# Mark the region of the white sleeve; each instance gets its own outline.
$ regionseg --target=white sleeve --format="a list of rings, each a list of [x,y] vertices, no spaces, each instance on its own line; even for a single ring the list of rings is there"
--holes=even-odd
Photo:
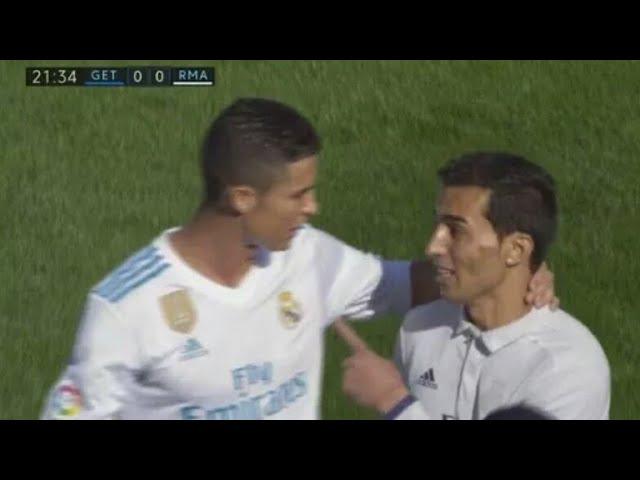
[[[74,347],[71,361],[56,384],[51,389],[41,416],[42,419],[116,419],[120,410],[129,397],[131,384],[134,380],[138,361],[137,349],[132,331],[106,301],[94,295],[90,295],[86,302],[85,309]]]
[[[375,255],[360,251],[323,232],[316,230],[317,252],[320,269],[320,282],[323,293],[326,297],[328,306],[328,321],[330,322],[341,316],[356,319],[362,319],[389,313],[404,315],[411,307],[410,261],[386,261]]]

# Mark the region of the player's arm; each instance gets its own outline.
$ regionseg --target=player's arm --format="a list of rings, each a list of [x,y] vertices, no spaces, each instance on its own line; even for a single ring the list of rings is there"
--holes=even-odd
[[[418,261],[384,260],[379,257],[354,248],[324,232],[313,230],[317,247],[320,276],[320,282],[328,301],[328,319],[332,321],[339,317],[354,319],[368,318],[391,313],[403,316],[413,307],[439,299],[439,289],[435,277],[435,270],[429,261]],[[539,306],[549,304],[553,307],[558,305],[553,288],[553,276],[543,264],[532,280],[527,301],[534,301]]]
[[[130,328],[107,301],[95,295],[90,295],[87,301],[84,313],[74,347],[72,358],[61,377],[51,390],[41,416],[42,419],[110,419],[117,418],[122,406],[127,400],[137,364],[137,351]]]
[[[412,307],[432,302],[440,298],[440,293],[439,288],[435,280],[436,274],[435,268],[431,262],[426,261],[413,261],[410,266],[411,292],[411,301]]]
[[[431,418],[417,399],[412,396],[403,379],[400,370],[394,362],[386,359],[375,353],[359,335],[344,320],[339,320],[334,323],[334,328],[339,337],[348,345],[352,353],[343,363],[344,370],[343,379],[343,391],[359,405],[375,409],[387,419],[410,420],[408,419],[431,420]]]
[[[403,315],[411,308],[411,292],[410,261],[385,261],[375,255],[363,252],[322,231],[312,229],[310,235],[314,235],[316,263],[319,273],[320,288],[327,303],[327,324],[339,317],[354,319],[363,319],[391,313]]]

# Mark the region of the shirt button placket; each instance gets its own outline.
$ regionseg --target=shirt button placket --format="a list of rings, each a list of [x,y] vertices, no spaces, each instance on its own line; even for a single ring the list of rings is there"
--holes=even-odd
[[[482,356],[477,347],[477,341],[474,337],[469,337],[469,352],[463,367],[461,387],[458,403],[458,418],[468,419],[472,417],[476,394],[480,369],[480,363]]]

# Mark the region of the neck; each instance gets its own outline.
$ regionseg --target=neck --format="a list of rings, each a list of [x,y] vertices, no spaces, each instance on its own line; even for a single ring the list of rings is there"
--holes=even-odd
[[[465,305],[465,311],[470,321],[483,331],[494,329],[512,323],[525,315],[531,310],[531,306],[525,303],[525,298],[530,280],[532,276],[528,270],[509,271],[503,282],[490,292],[475,299]]]
[[[192,268],[204,276],[220,284],[231,287],[237,287],[253,264],[256,246],[250,244],[244,231],[243,225],[240,217],[220,214],[214,211],[202,209],[198,211],[192,220],[170,236],[172,246],[183,260]]]

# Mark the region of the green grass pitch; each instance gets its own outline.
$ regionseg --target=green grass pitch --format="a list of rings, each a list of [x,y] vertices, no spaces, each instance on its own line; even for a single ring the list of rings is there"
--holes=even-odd
[[[207,126],[217,112],[238,96],[267,96],[292,104],[313,120],[324,140],[318,191],[322,211],[313,223],[357,247],[393,258],[422,258],[425,241],[432,225],[436,169],[451,156],[471,149],[506,149],[521,153],[549,168],[558,181],[561,211],[560,234],[550,258],[563,308],[587,324],[603,344],[612,368],[612,419],[640,418],[640,328],[638,236],[640,224],[640,62],[442,61],[331,61],[21,62],[0,62],[0,219],[0,419],[37,418],[46,393],[67,362],[87,289],[134,250],[144,245],[165,228],[185,221],[197,205],[201,191],[198,166],[199,143]],[[191,88],[25,88],[25,67],[76,64],[89,66],[160,65],[213,65],[216,69],[216,86]],[[340,364],[347,350],[328,332],[323,407],[324,419],[375,418],[372,412],[355,407],[340,392]],[[356,327],[380,353],[390,355],[400,319],[389,318]]]

